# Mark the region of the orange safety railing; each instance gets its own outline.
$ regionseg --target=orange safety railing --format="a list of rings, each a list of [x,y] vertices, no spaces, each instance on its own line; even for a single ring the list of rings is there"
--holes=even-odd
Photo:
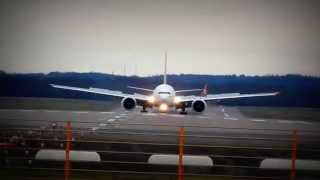
[[[183,180],[184,178],[184,168],[183,163],[184,147],[184,137],[185,139],[184,133],[184,129],[182,126],[179,131],[179,159],[178,169],[177,178],[179,180]]]
[[[69,122],[67,122],[65,129],[66,129],[65,134],[66,139],[65,144],[66,142],[65,151],[65,161],[64,168],[65,176],[65,180],[68,180],[70,176],[71,163],[70,162],[70,152],[71,148],[72,134],[71,123]]]

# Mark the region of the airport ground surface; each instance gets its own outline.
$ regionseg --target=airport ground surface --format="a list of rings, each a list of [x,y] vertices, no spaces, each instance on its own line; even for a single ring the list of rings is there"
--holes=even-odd
[[[176,166],[169,166],[151,165],[147,163],[151,154],[176,154],[178,149],[179,127],[185,127],[185,154],[204,155],[212,158],[215,166],[211,168],[192,168],[186,167],[186,173],[212,175],[226,175],[238,177],[244,176],[261,177],[274,177],[287,179],[289,171],[260,170],[259,165],[264,158],[278,158],[291,159],[292,154],[293,134],[294,129],[297,129],[298,144],[297,159],[312,160],[320,160],[320,123],[316,121],[311,121],[304,119],[300,120],[253,118],[248,117],[241,113],[237,107],[209,106],[207,110],[201,114],[191,112],[186,115],[182,115],[177,112],[162,114],[152,111],[143,114],[138,109],[131,111],[126,111],[117,105],[104,111],[25,109],[0,109],[0,124],[2,137],[6,137],[10,140],[18,138],[20,143],[19,147],[24,153],[20,154],[14,149],[3,151],[1,155],[4,167],[25,166],[38,167],[63,167],[63,163],[39,162],[33,159],[37,150],[41,149],[63,149],[65,136],[63,131],[67,121],[70,121],[73,132],[73,138],[72,149],[77,150],[97,151],[100,155],[104,165],[75,163],[72,168],[106,170],[114,172],[120,171],[145,172],[155,172],[176,173]],[[297,174],[303,178],[307,177],[316,179],[320,175],[312,171],[302,171]],[[26,160],[23,164],[7,157],[16,156]],[[35,144],[31,138],[38,138]],[[27,148],[28,153],[24,152]]]

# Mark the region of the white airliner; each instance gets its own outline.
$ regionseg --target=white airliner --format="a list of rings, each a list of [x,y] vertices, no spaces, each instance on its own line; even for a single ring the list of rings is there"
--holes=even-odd
[[[118,97],[122,98],[121,105],[127,110],[131,110],[138,106],[142,106],[142,112],[147,112],[146,109],[149,108],[158,108],[160,112],[167,112],[174,109],[178,110],[179,108],[181,114],[186,114],[186,108],[191,107],[193,111],[198,112],[202,112],[206,109],[207,105],[206,101],[212,101],[216,100],[239,98],[250,97],[273,96],[278,94],[278,92],[268,93],[243,94],[237,93],[211,94],[206,94],[206,87],[203,89],[174,90],[174,88],[167,83],[167,56],[165,53],[164,75],[163,84],[159,85],[153,90],[144,88],[128,86],[128,88],[148,92],[149,95],[140,94],[136,93],[132,94],[123,93],[123,92],[106,89],[94,88],[93,87],[87,88],[83,88],[67,86],[62,85],[50,84],[52,87],[57,88],[85,92],[105,95]],[[180,93],[187,92],[194,92],[196,91],[203,91],[202,95],[197,96],[193,95],[185,96],[179,95]]]

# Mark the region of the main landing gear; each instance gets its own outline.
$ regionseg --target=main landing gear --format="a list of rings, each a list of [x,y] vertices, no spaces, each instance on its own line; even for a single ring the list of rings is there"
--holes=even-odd
[[[146,113],[147,112],[146,107],[144,104],[143,107],[141,111],[142,113]]]
[[[181,109],[180,114],[187,114],[186,109],[186,105],[184,103],[181,105]]]

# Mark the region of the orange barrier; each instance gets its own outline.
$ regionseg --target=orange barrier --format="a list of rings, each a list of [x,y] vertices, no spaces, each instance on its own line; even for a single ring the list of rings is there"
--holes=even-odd
[[[183,180],[184,178],[184,169],[183,162],[184,146],[184,142],[185,138],[184,133],[184,129],[182,126],[179,131],[179,161],[178,168],[177,179],[179,180]]]
[[[71,123],[69,122],[67,122],[65,129],[66,142],[65,151],[65,161],[64,168],[65,176],[65,180],[68,180],[70,176],[71,163],[70,162],[70,152],[71,148],[72,134]]]
[[[296,129],[293,130],[292,148],[292,154],[291,167],[291,171],[290,180],[295,180],[296,178],[296,166],[297,152],[298,136],[298,130]]]

